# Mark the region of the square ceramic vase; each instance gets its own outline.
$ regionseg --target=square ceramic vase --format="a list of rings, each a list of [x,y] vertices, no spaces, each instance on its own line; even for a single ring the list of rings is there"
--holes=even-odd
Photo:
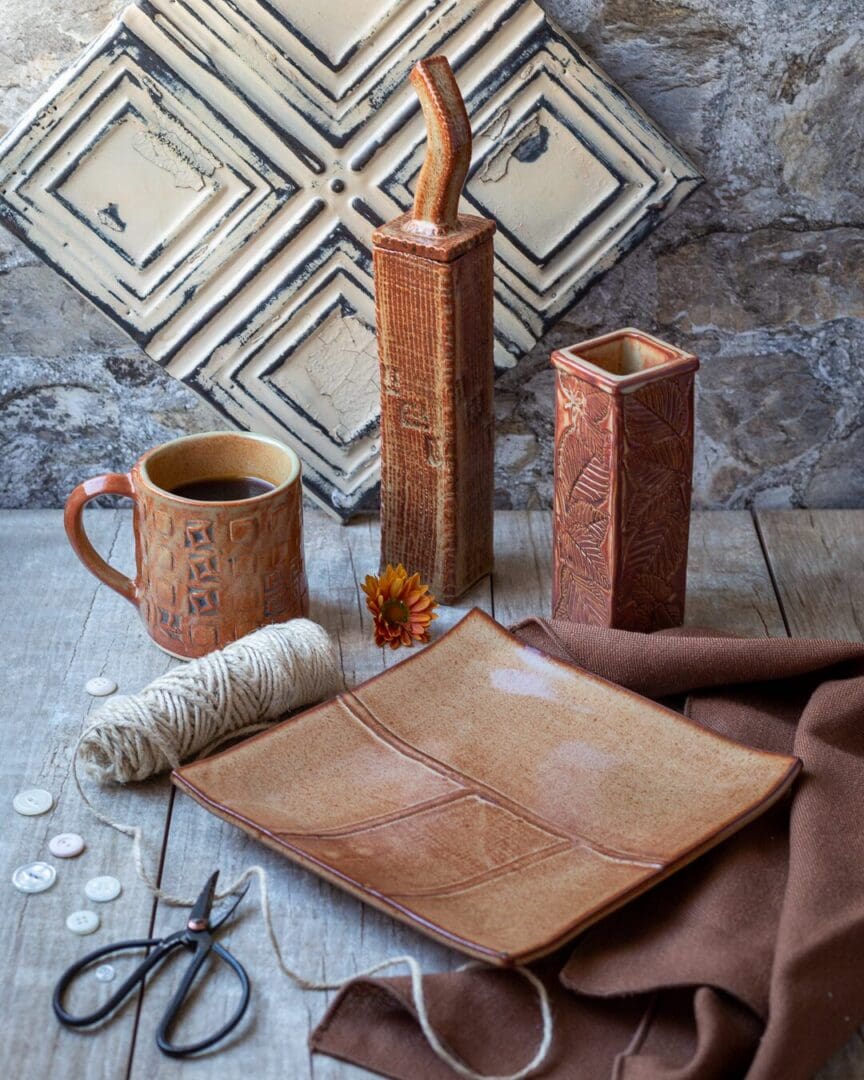
[[[693,394],[698,358],[638,330],[626,328],[553,352],[551,361],[556,371],[553,617],[647,633],[683,623],[692,478],[694,416]]]

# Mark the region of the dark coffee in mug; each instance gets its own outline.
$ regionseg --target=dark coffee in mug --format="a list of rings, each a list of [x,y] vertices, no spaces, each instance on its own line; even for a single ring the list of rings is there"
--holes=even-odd
[[[229,502],[247,499],[262,495],[274,490],[274,485],[268,481],[257,477],[239,475],[241,476],[225,476],[185,482],[170,489],[172,494],[187,499],[206,502]]]

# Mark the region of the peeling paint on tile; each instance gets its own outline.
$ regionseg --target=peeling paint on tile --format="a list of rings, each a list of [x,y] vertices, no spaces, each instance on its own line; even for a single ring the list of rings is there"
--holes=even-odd
[[[535,114],[497,149],[489,155],[478,175],[478,180],[482,183],[497,182],[506,176],[511,158],[523,161],[535,162],[548,144],[548,130],[542,126],[540,116]],[[490,125],[486,132],[491,140],[499,142]]]
[[[124,232],[126,228],[126,222],[121,218],[117,204],[113,202],[109,202],[107,206],[99,210],[97,214],[100,223],[106,227],[118,232]]]
[[[205,184],[205,177],[211,177],[215,174],[217,165],[200,149],[194,150],[181,138],[164,129],[137,131],[132,142],[132,149],[145,161],[169,173],[176,187],[201,191]]]

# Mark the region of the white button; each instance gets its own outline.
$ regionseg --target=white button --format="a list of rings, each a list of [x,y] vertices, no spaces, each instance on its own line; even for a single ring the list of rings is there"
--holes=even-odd
[[[80,910],[70,914],[66,920],[66,926],[72,932],[83,936],[94,932],[100,927],[100,919],[97,913],[89,910]]]
[[[86,692],[92,696],[106,696],[114,693],[117,689],[117,684],[109,678],[103,676],[100,676],[89,679],[85,685]]]
[[[98,967],[95,972],[96,979],[101,982],[110,982],[114,980],[115,976],[115,969],[109,964],[105,964]]]
[[[20,791],[13,799],[13,807],[16,812],[25,816],[34,816],[44,814],[53,807],[53,797],[50,792],[43,789],[31,788]]]
[[[113,900],[121,894],[121,882],[112,876],[100,876],[89,880],[85,886],[85,893],[88,899],[97,902],[107,902]]]
[[[48,863],[37,861],[20,866],[13,872],[12,881],[15,888],[24,893],[40,893],[51,887],[56,879],[56,869]]]
[[[49,850],[52,855],[62,858],[71,858],[77,856],[83,851],[85,846],[83,838],[79,835],[74,833],[62,833],[53,837],[49,842]]]

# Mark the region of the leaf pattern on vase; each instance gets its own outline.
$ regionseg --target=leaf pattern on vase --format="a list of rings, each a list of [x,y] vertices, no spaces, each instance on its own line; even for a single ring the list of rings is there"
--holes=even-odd
[[[557,382],[557,433],[555,451],[555,573],[553,581],[553,616],[604,625],[609,619],[612,587],[609,558],[609,543],[611,500],[610,476],[611,468],[613,411],[611,396],[572,375],[559,371]]]
[[[646,630],[646,613],[650,613],[651,626],[658,629],[678,625],[681,621],[680,612],[681,608],[680,597],[668,580],[654,575],[643,575],[616,610],[616,626],[623,629]]]
[[[683,621],[692,467],[692,371],[657,379],[638,388],[609,392],[559,366],[557,370],[555,464],[553,617],[643,631],[678,625]]]
[[[692,465],[692,396],[693,376],[691,372],[654,382],[622,397],[621,482],[621,509],[622,532],[616,594],[621,598],[616,607],[615,625],[629,630],[676,626],[683,622]]]

